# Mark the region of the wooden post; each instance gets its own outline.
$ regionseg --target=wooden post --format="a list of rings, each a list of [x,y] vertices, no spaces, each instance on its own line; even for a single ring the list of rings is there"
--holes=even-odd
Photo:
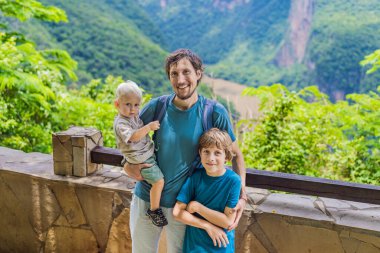
[[[286,173],[251,169],[247,169],[246,178],[246,185],[252,187],[260,188],[264,189],[277,190],[294,193],[315,196],[339,199],[380,205],[380,186],[374,185],[354,183],[306,176]]]
[[[53,149],[54,173],[59,175],[63,175],[86,176],[102,168],[102,164],[96,164],[91,162],[91,150],[97,146],[103,146],[103,138],[101,132],[98,130],[93,128],[75,127],[71,127],[67,130],[62,132],[55,133],[52,135]]]

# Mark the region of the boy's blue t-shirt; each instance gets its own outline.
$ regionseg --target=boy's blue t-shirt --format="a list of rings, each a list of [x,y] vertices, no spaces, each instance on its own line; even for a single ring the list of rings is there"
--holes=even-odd
[[[215,177],[208,176],[204,169],[199,169],[190,177],[187,180],[183,186],[177,198],[178,201],[186,204],[194,200],[211,209],[219,212],[224,213],[225,207],[233,208],[237,205],[239,198],[241,186],[241,178],[234,172],[227,169],[223,176]],[[212,240],[205,230],[187,225],[186,228],[184,243],[183,248],[183,252],[234,252],[234,231],[228,231],[224,229],[227,235],[229,242],[226,248],[222,247],[215,247]],[[204,218],[198,215],[197,216],[202,219]]]
[[[156,131],[156,139],[154,140],[158,149],[156,152],[156,158],[159,166],[164,176],[165,183],[161,198],[160,206],[171,208],[175,205],[177,195],[188,176],[192,163],[198,153],[198,142],[203,130],[202,124],[203,106],[205,100],[203,96],[199,96],[197,101],[192,107],[187,110],[179,110],[170,100],[168,106],[160,125],[160,129]],[[234,135],[227,111],[221,104],[214,105],[213,120],[213,126],[228,132],[233,142],[236,139]],[[154,98],[148,103],[141,112],[140,117],[143,121],[145,125],[153,120],[158,98]],[[152,186],[145,181],[141,181],[136,184],[134,193],[143,200],[149,202],[150,198],[149,192]]]

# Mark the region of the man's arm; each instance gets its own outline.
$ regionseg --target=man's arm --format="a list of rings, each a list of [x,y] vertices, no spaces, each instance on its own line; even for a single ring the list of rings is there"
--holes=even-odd
[[[225,206],[224,213],[219,212],[209,208],[196,201],[191,201],[187,206],[186,210],[191,213],[197,213],[213,224],[223,228],[228,228],[234,223],[236,216],[236,210],[233,209]]]
[[[232,160],[232,167],[235,172],[241,177],[241,192],[239,201],[236,207],[234,208],[237,212],[236,217],[234,223],[227,229],[232,230],[236,228],[244,210],[247,200],[247,196],[245,191],[246,171],[243,155],[238,145],[236,140],[232,145],[232,150],[235,155],[233,159]]]
[[[244,194],[245,194],[245,189],[246,175],[246,171],[244,159],[243,155],[238,145],[236,140],[232,145],[232,150],[235,155],[232,160],[232,167],[235,172],[241,177],[242,189],[241,189]]]
[[[186,210],[187,204],[177,201],[173,209],[173,215],[176,220],[188,225],[202,229],[204,229],[208,234],[213,241],[215,247],[216,246],[220,247],[222,246],[226,247],[229,242],[226,233],[220,228],[216,226],[205,220],[199,218],[190,213]]]
[[[139,129],[135,131],[134,132],[129,139],[130,141],[135,142],[139,141],[144,137],[151,131],[155,131],[155,130],[159,129],[160,125],[159,121],[154,121],[147,124]]]
[[[126,173],[127,173],[128,177],[129,177],[138,181],[142,181],[143,179],[142,174],[141,176],[141,171],[143,168],[147,168],[152,166],[152,164],[145,163],[141,164],[133,164],[125,163],[124,167],[123,168]]]

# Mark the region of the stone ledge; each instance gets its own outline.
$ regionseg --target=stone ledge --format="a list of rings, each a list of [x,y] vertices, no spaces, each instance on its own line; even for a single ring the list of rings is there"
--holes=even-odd
[[[248,188],[249,205],[246,206],[246,211],[253,211],[256,213],[269,213],[287,216],[298,217],[319,221],[324,221],[333,224],[370,230],[380,232],[380,205],[375,205],[349,201],[307,196],[292,194],[271,193],[267,190],[255,188]],[[51,155],[39,153],[25,153],[21,151],[2,147],[0,147],[0,170],[26,174],[35,177],[47,179],[55,181],[63,181],[71,183],[116,190],[132,192],[135,182],[123,174],[120,167],[117,167],[105,165],[103,169],[87,177],[63,176],[55,175],[53,169],[53,163]]]
[[[0,199],[0,252],[109,252],[130,252],[131,242],[129,231],[129,205],[134,182],[121,173],[121,167],[104,166],[103,170],[87,177],[59,176],[54,174],[52,156],[38,153],[26,153],[8,148],[0,147],[0,191],[2,195]],[[290,194],[273,193],[269,191],[255,188],[248,188],[249,203],[236,231],[236,252],[275,253],[296,253],[313,252],[336,253],[380,253],[380,206],[340,200]]]
[[[380,206],[378,205],[326,198],[314,197],[292,194],[270,193],[270,191],[256,188],[248,188],[247,193],[249,197],[249,204],[246,209],[248,211],[252,210],[256,213],[269,213],[293,217],[298,217],[318,221],[322,224],[339,225],[356,228],[380,232]]]
[[[0,170],[26,174],[35,177],[56,181],[63,181],[76,184],[80,184],[116,190],[123,190],[131,192],[134,187],[135,181],[129,178],[121,172],[121,168],[112,166],[104,165],[104,168],[100,171],[95,172],[94,174],[87,177],[64,176],[56,175],[54,173],[52,156],[47,154],[37,153],[27,153],[17,150],[1,147],[0,148]]]

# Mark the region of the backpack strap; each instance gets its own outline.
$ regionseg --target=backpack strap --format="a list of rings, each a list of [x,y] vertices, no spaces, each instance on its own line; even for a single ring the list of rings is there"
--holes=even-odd
[[[153,118],[152,122],[157,120],[161,123],[162,120],[166,112],[168,105],[170,101],[174,96],[174,94],[170,94],[172,95],[165,95],[158,97],[156,106]],[[160,144],[157,142],[156,137],[156,130],[153,134],[152,138],[154,141],[155,151],[158,151],[159,147]]]
[[[169,97],[173,96],[171,95],[165,95],[158,97],[158,98],[156,106],[154,115],[153,120],[154,121],[158,120],[161,123],[162,120],[164,115],[165,115],[168,104],[170,100]]]
[[[214,100],[209,99],[205,98],[204,107],[203,106],[202,124],[204,132],[212,128],[213,126],[213,116],[214,106],[215,106],[217,102]]]
[[[205,100],[203,104],[203,108],[202,121],[203,132],[205,132],[213,127],[213,116],[214,106],[215,106],[217,102],[216,101],[205,98]],[[196,170],[194,169],[202,168],[201,160],[199,155],[198,153],[196,157],[194,160],[191,165],[191,169],[189,171],[189,177]]]

